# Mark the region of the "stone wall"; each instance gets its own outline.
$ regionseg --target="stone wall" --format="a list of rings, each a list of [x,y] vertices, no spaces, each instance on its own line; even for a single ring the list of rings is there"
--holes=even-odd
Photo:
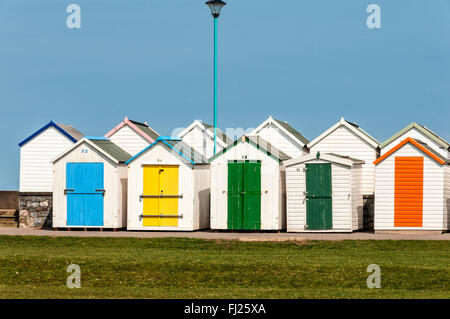
[[[28,228],[52,228],[52,208],[53,204],[52,199],[52,192],[19,192],[19,227]]]
[[[363,198],[363,228],[366,231],[373,231],[374,229],[374,195],[364,195]]]

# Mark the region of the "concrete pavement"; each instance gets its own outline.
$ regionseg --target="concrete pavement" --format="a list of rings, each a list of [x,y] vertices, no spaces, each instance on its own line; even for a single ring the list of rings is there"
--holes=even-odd
[[[377,234],[366,232],[358,232],[345,234],[327,233],[288,233],[284,232],[278,233],[245,233],[223,232],[200,231],[190,232],[158,232],[136,231],[107,231],[59,230],[57,231],[51,230],[18,228],[0,228],[0,235],[21,236],[40,236],[63,237],[124,237],[147,238],[162,238],[167,237],[194,238],[213,240],[219,239],[228,240],[253,241],[291,241],[314,240],[450,240],[450,233],[440,234],[399,234]]]

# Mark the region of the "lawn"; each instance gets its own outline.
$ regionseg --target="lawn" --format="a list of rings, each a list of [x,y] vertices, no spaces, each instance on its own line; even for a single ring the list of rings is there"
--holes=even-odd
[[[142,239],[134,238],[99,238],[0,236],[0,298],[450,298],[450,241],[315,241],[295,243],[268,243],[169,238]],[[81,289],[70,289],[66,288],[67,268],[71,263],[81,266]],[[378,264],[381,268],[381,289],[369,289],[365,282],[370,274],[365,271],[369,264]]]

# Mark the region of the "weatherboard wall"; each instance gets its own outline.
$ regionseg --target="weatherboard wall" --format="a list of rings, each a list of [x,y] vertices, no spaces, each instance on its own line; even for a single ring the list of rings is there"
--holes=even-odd
[[[285,169],[279,162],[254,146],[242,141],[220,156],[214,159],[211,163],[211,229],[224,230],[228,229],[228,162],[236,160],[261,160],[261,230],[278,230],[286,228],[285,211],[285,186],[284,179]]]
[[[20,179],[19,188],[20,192],[52,192],[52,175],[53,169],[51,160],[60,154],[75,143],[55,128],[51,126],[20,147]]]
[[[172,231],[191,231],[201,229],[209,228],[209,198],[210,186],[209,165],[193,165],[185,162],[175,153],[160,143],[158,143],[128,164],[128,211],[127,230],[149,230]],[[143,192],[144,187],[143,174],[143,169],[144,165],[173,165],[179,167],[178,192],[184,196],[178,199],[178,213],[184,216],[178,220],[178,226],[143,226],[143,221],[140,217],[143,213],[143,200],[139,199]]]
[[[365,162],[362,168],[362,185],[363,195],[373,195],[374,191],[374,178],[375,170],[373,162],[377,157],[377,150],[360,137],[351,131],[346,127],[342,125],[314,145],[310,149],[310,154],[316,154],[319,150],[321,154],[328,153],[333,153],[348,156],[362,160]]]
[[[256,134],[268,142],[281,151],[293,158],[301,156],[307,154],[303,147],[296,142],[284,132],[272,123],[269,123],[256,133]]]
[[[408,143],[379,163],[376,167],[375,194],[375,214],[374,227],[376,231],[391,230],[447,230],[449,225],[445,225],[445,219],[448,214],[448,203],[450,197],[447,197],[449,192],[449,171],[447,167],[438,163],[420,150]],[[395,185],[395,157],[411,157],[423,157],[423,227],[394,227]]]
[[[117,164],[87,143],[83,142],[53,163],[53,227],[69,228],[85,227],[83,226],[67,226],[67,195],[63,194],[66,187],[66,163],[104,163],[104,184],[105,194],[103,198],[104,208],[103,214],[104,218],[103,223],[103,228],[120,228],[125,227],[126,216],[127,168],[122,164]]]
[[[189,145],[206,158],[208,159],[214,155],[214,141],[213,137],[209,134],[207,130],[202,129],[196,125],[188,132],[182,137],[183,142]],[[216,153],[223,149],[222,145],[219,141],[219,137],[217,137],[216,148]]]
[[[445,158],[448,158],[449,155],[447,150],[443,148],[432,139],[427,136],[415,128],[413,127],[408,131],[403,134],[381,149],[380,151],[380,155],[384,155],[386,153],[406,138],[410,137],[414,139],[419,140],[425,143],[434,150]]]
[[[332,187],[332,229],[328,230],[322,230],[322,232],[351,232],[362,228],[363,214],[363,200],[361,190],[361,163],[352,167],[336,163],[331,163]],[[287,232],[318,232],[315,230],[308,230],[304,227],[307,225],[306,198],[305,200],[306,183],[305,164],[330,163],[331,162],[321,159],[313,159],[306,162],[290,165],[286,169],[287,217]]]
[[[133,156],[135,155],[146,147],[150,145],[150,142],[127,125],[123,125],[120,129],[113,133],[109,138],[111,141],[131,155]]]

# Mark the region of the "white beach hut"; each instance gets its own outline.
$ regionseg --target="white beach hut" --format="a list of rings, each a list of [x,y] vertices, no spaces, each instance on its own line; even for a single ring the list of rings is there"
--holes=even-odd
[[[159,134],[154,130],[145,122],[140,122],[128,119],[126,116],[123,121],[106,134],[105,137],[110,139],[114,143],[125,151],[133,156],[146,147],[155,141]]]
[[[449,159],[450,144],[442,138],[428,128],[424,126],[417,123],[413,122],[380,144],[380,155],[384,155],[386,153],[391,149],[396,146],[401,142],[408,137],[421,141],[427,144],[427,146],[433,149],[445,158]]]
[[[309,152],[306,146],[309,142],[305,137],[285,121],[274,119],[271,116],[255,129],[252,131],[251,135],[257,135],[259,136],[272,145],[289,156],[293,158],[308,154]]]
[[[352,232],[363,228],[362,168],[363,161],[346,156],[331,154],[324,154],[318,153],[312,154],[285,161],[286,171],[287,206],[287,232]]]
[[[127,191],[127,168],[124,163],[132,156],[106,138],[102,137],[91,137],[82,139],[53,160],[53,228],[109,228],[114,229],[126,227]]]
[[[209,228],[210,194],[210,175],[209,164],[201,154],[178,138],[166,137],[159,137],[156,141],[136,155],[126,163],[129,167],[128,194],[128,230],[190,231]]]
[[[376,166],[375,193],[375,232],[406,231],[419,231],[444,232],[449,229],[450,217],[450,167],[447,159],[443,154],[427,143],[411,137],[407,137],[398,144],[394,145],[374,162]]]
[[[211,228],[217,230],[280,230],[286,228],[285,211],[285,171],[281,161],[291,159],[288,155],[277,149],[260,136],[243,136],[214,156],[209,161],[211,165]]]
[[[375,170],[373,162],[379,155],[379,142],[356,124],[342,119],[307,145],[311,154],[315,154],[319,152],[323,154],[328,153],[338,154],[355,158],[365,161],[362,168],[362,187],[363,195],[374,195],[374,180]]]
[[[214,155],[214,127],[211,125],[198,120],[196,120],[188,126],[180,133],[178,135],[185,143],[191,146],[198,152],[204,156],[207,159]],[[227,146],[232,142],[233,142],[224,132],[217,128],[216,147],[216,152],[220,151]]]
[[[71,126],[68,125],[58,124],[51,121],[44,126],[19,143],[20,149],[20,179],[19,192],[52,192],[52,180],[53,168],[51,160],[78,141],[83,137],[83,134]]]

